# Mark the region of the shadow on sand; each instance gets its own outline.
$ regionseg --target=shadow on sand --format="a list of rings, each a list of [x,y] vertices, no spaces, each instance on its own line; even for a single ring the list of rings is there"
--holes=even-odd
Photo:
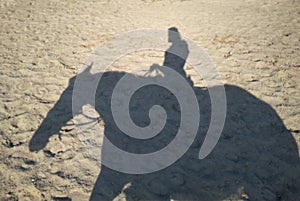
[[[112,200],[122,192],[126,196],[126,200],[216,200],[231,199],[250,200],[296,200],[300,198],[299,165],[299,159],[297,146],[294,139],[272,107],[239,87],[230,85],[225,85],[227,100],[227,113],[225,125],[220,139],[217,145],[209,156],[202,160],[198,160],[198,154],[210,122],[211,103],[207,88],[192,87],[197,97],[200,109],[200,123],[197,136],[189,150],[180,159],[170,166],[160,171],[142,175],[135,175],[122,173],[109,169],[103,165],[94,187],[90,200]],[[105,72],[102,77],[97,89],[95,108],[105,123],[105,134],[110,141],[121,149],[134,153],[149,153],[165,147],[175,137],[180,120],[180,106],[175,96],[167,89],[154,85],[145,86],[138,90],[132,97],[129,110],[133,121],[140,126],[144,126],[150,123],[148,116],[149,108],[154,105],[160,105],[165,109],[168,116],[165,127],[160,134],[150,139],[144,140],[131,138],[120,131],[113,120],[112,114],[110,110],[112,93],[115,86],[125,74],[124,72]],[[57,133],[72,117],[72,91],[76,77],[73,77],[58,101],[48,114],[30,141],[29,150],[36,151],[43,149],[52,135]],[[183,68],[185,64],[185,58],[180,58],[166,51],[164,66],[172,67],[184,77],[193,87],[193,82],[187,76]],[[188,48],[179,34],[175,36],[170,36],[172,44],[171,48],[183,48],[188,57]],[[90,74],[89,69],[84,72],[97,78],[98,74]]]

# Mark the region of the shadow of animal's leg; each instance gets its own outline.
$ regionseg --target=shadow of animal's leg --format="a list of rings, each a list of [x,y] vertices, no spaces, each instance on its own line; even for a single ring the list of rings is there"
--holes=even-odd
[[[130,181],[130,175],[123,174],[116,171],[110,169],[104,166],[102,166],[101,172],[98,177],[91,194],[90,201],[111,200],[112,200],[121,193],[121,192],[127,181]]]

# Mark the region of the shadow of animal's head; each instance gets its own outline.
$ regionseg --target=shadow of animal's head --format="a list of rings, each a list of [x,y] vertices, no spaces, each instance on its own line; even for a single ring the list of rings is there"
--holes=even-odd
[[[45,118],[35,132],[29,143],[29,151],[38,151],[44,148],[48,142],[49,138],[54,134],[58,134],[62,127],[73,117],[72,110],[72,95],[75,82],[77,76],[73,76],[75,77],[70,78],[69,83],[66,89],[62,93],[59,99],[47,114]],[[92,64],[86,68],[81,74],[83,74],[87,77],[92,77],[92,74],[90,72]],[[77,114],[81,111],[76,111]]]

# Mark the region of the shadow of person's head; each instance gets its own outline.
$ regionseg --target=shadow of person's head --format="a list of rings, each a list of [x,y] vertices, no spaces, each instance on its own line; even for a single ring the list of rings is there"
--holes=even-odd
[[[168,42],[173,43],[175,43],[181,40],[181,36],[177,28],[176,27],[172,27],[168,29]]]

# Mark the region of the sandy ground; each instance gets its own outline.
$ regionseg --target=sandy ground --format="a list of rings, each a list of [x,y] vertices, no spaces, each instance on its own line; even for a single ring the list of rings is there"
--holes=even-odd
[[[50,1],[0,0],[1,37],[0,105],[0,200],[88,200],[92,194],[99,194],[99,200],[229,200],[300,200],[299,166],[300,122],[300,3],[294,0],[275,1],[265,0],[229,1],[187,0],[158,0],[98,1]],[[201,164],[189,162],[189,155],[185,156],[180,165],[175,165],[155,175],[135,177],[114,172],[98,164],[88,153],[71,126],[63,126],[56,135],[51,136],[47,145],[37,152],[29,150],[29,143],[32,137],[69,83],[69,79],[75,76],[92,50],[121,33],[141,28],[153,28],[166,30],[174,25],[180,32],[194,41],[206,51],[216,65],[224,83],[228,84],[229,104],[228,125],[225,129],[223,137],[215,152]],[[128,71],[122,61],[136,66],[143,59],[154,63],[163,61],[163,53],[144,52],[119,61],[113,67],[115,71]],[[192,71],[186,70],[193,80],[198,80]],[[242,111],[257,111],[252,116]],[[248,122],[247,115],[258,119]],[[232,123],[234,119],[243,119],[238,123]],[[243,104],[248,101],[249,107],[245,108]],[[53,119],[53,125],[58,124]],[[237,133],[243,133],[236,138]]]

